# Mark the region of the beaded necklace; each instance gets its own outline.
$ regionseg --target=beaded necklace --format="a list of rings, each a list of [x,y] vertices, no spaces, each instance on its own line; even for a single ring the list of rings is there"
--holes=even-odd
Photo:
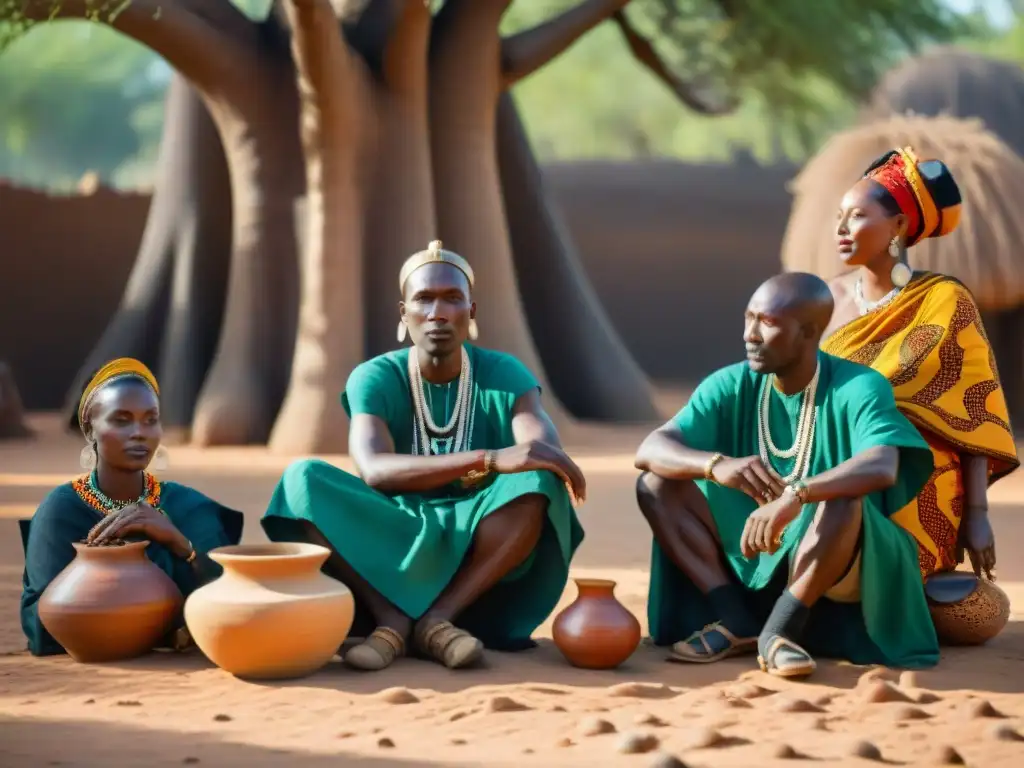
[[[94,473],[90,473],[75,480],[72,484],[74,490],[85,503],[98,512],[105,516],[116,513],[133,504],[144,503],[158,510],[161,497],[161,482],[149,473],[144,471],[144,487],[143,492],[137,499],[126,501],[112,500],[99,489]]]
[[[811,449],[813,445],[816,419],[816,409],[815,402],[820,370],[820,361],[812,378],[803,392],[794,443],[789,449],[782,450],[777,447],[771,437],[769,425],[771,391],[773,387],[774,376],[765,377],[762,387],[762,393],[758,423],[759,456],[766,467],[774,467],[770,462],[769,455],[782,459],[795,458],[793,470],[781,479],[787,485],[804,477],[809,468]]]
[[[412,454],[425,456],[436,453],[431,438],[448,443],[448,454],[470,450],[475,418],[475,411],[473,393],[474,381],[468,355],[463,347],[461,353],[461,367],[454,407],[448,422],[442,426],[437,426],[427,405],[427,393],[415,352],[411,349],[408,359],[408,371],[413,404],[413,439]]]

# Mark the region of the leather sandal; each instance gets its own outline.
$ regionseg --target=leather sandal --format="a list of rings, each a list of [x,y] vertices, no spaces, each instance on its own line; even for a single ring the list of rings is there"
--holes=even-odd
[[[443,664],[450,669],[456,669],[473,665],[481,660],[484,650],[483,643],[468,632],[455,626],[451,622],[442,621],[416,632],[416,640],[419,651]]]
[[[757,649],[757,637],[738,638],[719,621],[707,625],[684,640],[673,644],[669,661],[688,663],[711,663],[735,656],[751,653]],[[721,642],[716,642],[717,649],[709,642],[709,638],[713,639],[716,633],[726,643],[723,648]],[[696,644],[699,640],[700,646]]]
[[[775,635],[767,645],[765,656],[758,655],[758,663],[762,671],[775,676],[787,678],[806,677],[812,674],[816,668],[816,663],[812,656],[798,644],[784,637]]]
[[[387,627],[377,627],[363,642],[349,650],[344,657],[344,662],[354,668],[365,671],[379,671],[388,667],[398,658],[405,655],[406,645],[404,638],[397,632]]]

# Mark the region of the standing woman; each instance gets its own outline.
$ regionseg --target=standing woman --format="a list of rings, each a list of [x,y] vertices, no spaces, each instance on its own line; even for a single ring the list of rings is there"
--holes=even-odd
[[[941,274],[911,271],[907,263],[907,250],[928,237],[940,237],[954,230],[960,219],[961,193],[950,171],[941,160],[919,160],[910,147],[890,151],[875,162],[841,200],[836,235],[839,257],[854,270],[831,282],[837,305],[822,347],[825,352],[873,367],[892,383],[898,407],[919,429],[933,451],[935,470],[919,496],[892,518],[917,540],[922,578],[953,570],[969,554],[976,576],[991,578],[996,562],[994,536],[988,517],[987,486],[1020,466],[994,356],[971,292],[956,279]]]
[[[47,586],[75,558],[74,542],[101,544],[114,539],[150,540],[146,556],[170,577],[185,596],[219,575],[220,567],[206,556],[211,549],[240,542],[243,515],[220,505],[194,489],[172,482],[160,481],[146,470],[160,449],[161,431],[158,381],[144,364],[131,358],[121,358],[104,365],[87,384],[79,404],[79,422],[87,444],[82,452],[82,466],[92,471],[74,481],[57,487],[42,501],[31,521],[21,521],[25,555],[20,619],[32,655],[57,655],[65,652],[40,623],[37,604]]]

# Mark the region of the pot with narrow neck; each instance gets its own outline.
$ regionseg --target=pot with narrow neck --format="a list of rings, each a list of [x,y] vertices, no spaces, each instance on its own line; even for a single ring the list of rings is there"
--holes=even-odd
[[[618,601],[613,593],[617,582],[601,579],[574,579],[578,589],[577,599],[557,616],[553,625],[553,637],[556,645],[570,663],[578,667],[592,669],[609,669],[619,666],[629,658],[639,645],[641,638],[641,627],[636,617]]]
[[[329,549],[315,544],[283,542],[222,547],[210,551],[209,557],[223,566],[223,575],[190,594],[184,609],[185,620],[194,642],[214,664],[237,677],[253,679],[281,679],[302,677],[311,674],[327,664],[336,653],[351,629],[355,608],[353,596],[345,585],[321,572],[321,567],[330,554]]]
[[[175,583],[145,556],[148,540],[119,545],[95,546],[74,542],[75,558],[45,589],[38,603],[38,615],[43,626],[74,660],[85,663],[94,663],[126,660],[147,653],[168,633],[180,615],[183,598]]]

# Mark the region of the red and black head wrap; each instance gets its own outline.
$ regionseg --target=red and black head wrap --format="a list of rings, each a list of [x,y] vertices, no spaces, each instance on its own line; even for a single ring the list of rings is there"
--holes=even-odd
[[[905,246],[910,247],[925,238],[943,236],[953,231],[959,223],[962,200],[958,186],[947,166],[940,160],[919,160],[910,146],[890,151],[874,162],[863,175],[880,186],[879,194],[889,198],[881,202],[892,202],[908,220]]]

